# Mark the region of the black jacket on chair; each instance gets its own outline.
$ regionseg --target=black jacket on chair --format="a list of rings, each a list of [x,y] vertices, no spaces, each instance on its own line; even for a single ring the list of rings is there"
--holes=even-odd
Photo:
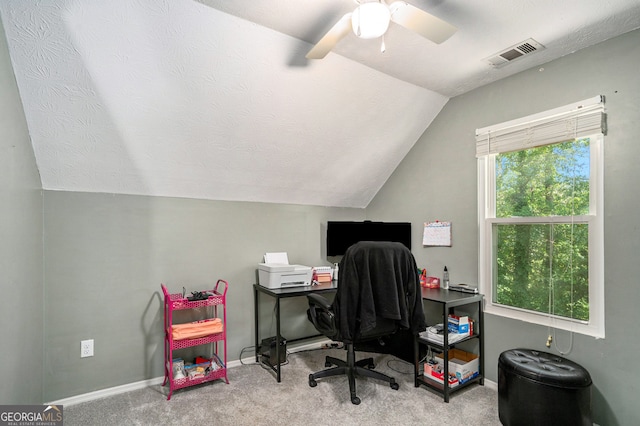
[[[341,360],[331,356],[326,356],[325,367],[337,366],[309,374],[309,385],[313,387],[317,386],[317,380],[339,375],[348,376],[352,404],[359,404],[361,399],[356,396],[356,376],[364,376],[385,381],[396,391],[399,387],[394,378],[373,370],[375,366],[372,357],[355,361],[355,344],[370,341],[380,340],[385,337],[399,334],[399,330],[407,330],[414,335],[426,329],[426,323],[423,311],[421,289],[415,260],[409,249],[400,243],[384,242],[359,242],[348,248],[341,262],[337,293],[332,304],[321,295],[311,293],[307,295],[309,302],[308,316],[316,329],[332,340],[344,342],[347,353],[347,361]]]
[[[410,330],[413,334],[427,329],[422,306],[422,300],[416,263],[409,250],[400,243],[386,242],[364,242],[356,243],[348,249],[340,263],[338,290],[332,307],[339,327],[340,341],[351,342],[377,327],[377,317],[395,321],[398,328]]]

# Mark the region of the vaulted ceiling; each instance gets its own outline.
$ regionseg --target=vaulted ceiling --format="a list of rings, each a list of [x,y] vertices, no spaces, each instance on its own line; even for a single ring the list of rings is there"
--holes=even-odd
[[[56,0],[0,0],[0,12],[41,178],[43,189],[352,207],[366,206],[451,97],[640,27],[640,3],[636,0],[530,0],[526,1],[410,0],[411,4],[458,27],[457,33],[440,45],[392,23],[385,36],[386,52],[380,53],[380,40],[363,40],[350,33],[323,60],[307,60],[304,55],[344,15],[357,7],[353,0],[292,1],[280,0]],[[545,47],[501,67],[493,67],[485,59],[531,38]]]

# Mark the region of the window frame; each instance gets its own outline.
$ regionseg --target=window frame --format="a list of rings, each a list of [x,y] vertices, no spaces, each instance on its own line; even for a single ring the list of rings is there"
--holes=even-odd
[[[604,309],[604,198],[603,194],[604,184],[603,174],[604,166],[603,149],[604,137],[600,132],[575,139],[590,138],[590,201],[588,215],[573,216],[573,223],[584,223],[588,224],[589,264],[589,322],[581,321],[494,303],[494,244],[493,223],[570,223],[567,218],[554,216],[521,218],[496,218],[495,153],[478,156],[478,218],[479,240],[479,286],[485,297],[485,312],[487,313],[545,326],[576,332],[598,338],[605,338]]]

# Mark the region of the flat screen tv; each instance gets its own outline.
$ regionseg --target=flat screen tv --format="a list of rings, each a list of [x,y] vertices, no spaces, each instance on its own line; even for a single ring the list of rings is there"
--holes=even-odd
[[[411,223],[407,222],[384,222],[362,221],[329,221],[327,224],[327,256],[338,256],[343,255],[350,246],[360,241],[385,241],[400,242],[411,250]]]

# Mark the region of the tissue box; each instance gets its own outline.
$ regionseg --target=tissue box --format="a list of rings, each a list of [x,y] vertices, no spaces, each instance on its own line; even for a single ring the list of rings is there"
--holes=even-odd
[[[469,332],[469,320],[468,316],[461,316],[449,315],[448,320],[448,329],[449,333],[456,333],[461,334]]]

